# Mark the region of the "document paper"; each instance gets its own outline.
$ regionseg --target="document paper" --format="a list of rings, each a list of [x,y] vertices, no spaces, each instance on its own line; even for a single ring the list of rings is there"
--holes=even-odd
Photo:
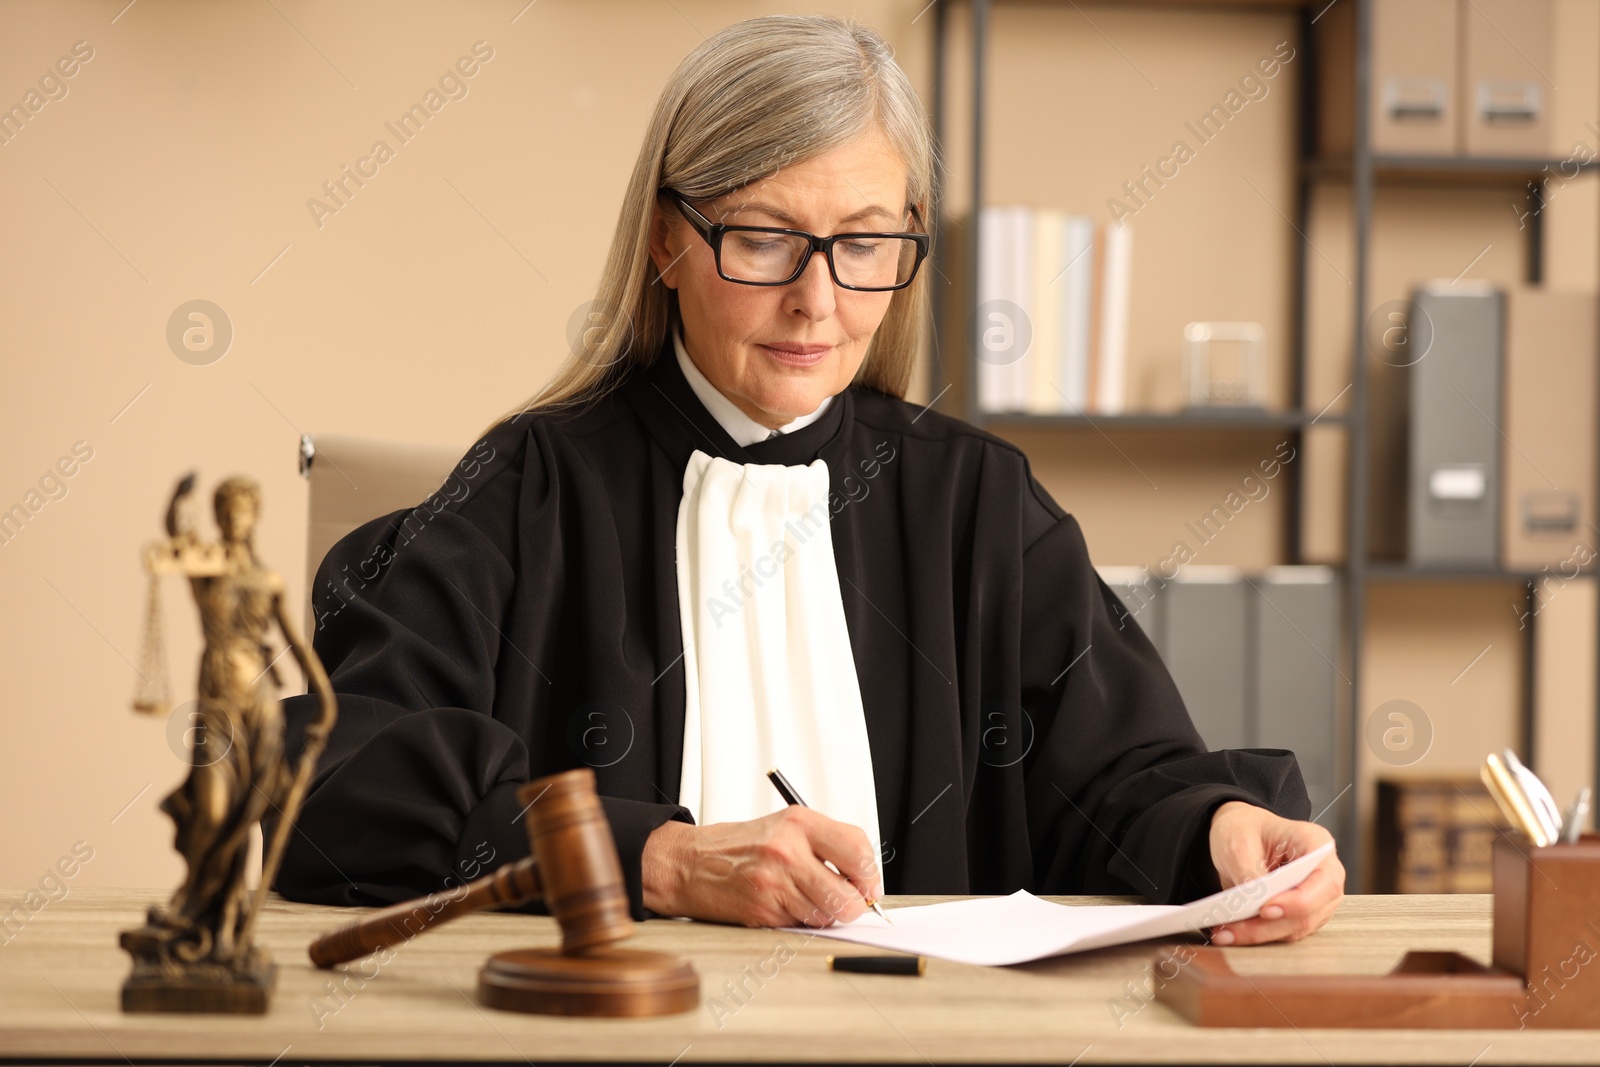
[[[1256,916],[1264,902],[1298,885],[1334,847],[1330,842],[1261,876],[1207,897],[1182,905],[1065,905],[1045,901],[1022,889],[1006,897],[987,897],[929,905],[887,909],[893,925],[869,911],[854,921],[822,928],[788,927],[800,932],[892,950],[978,965],[1008,965],[1069,953],[1203,929]]]

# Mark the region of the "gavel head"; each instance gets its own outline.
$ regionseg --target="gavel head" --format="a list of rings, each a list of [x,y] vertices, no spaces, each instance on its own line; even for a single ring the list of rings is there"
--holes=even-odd
[[[585,767],[533,780],[519,789],[519,801],[525,806],[528,831],[547,907],[562,928],[562,954],[575,955],[631,937],[633,931],[624,879],[610,826],[600,805],[592,769]]]

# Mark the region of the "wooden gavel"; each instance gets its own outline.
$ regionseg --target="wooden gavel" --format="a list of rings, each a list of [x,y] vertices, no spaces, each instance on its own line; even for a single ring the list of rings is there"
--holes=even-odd
[[[406,941],[441,923],[494,906],[523,904],[542,895],[562,930],[562,954],[572,955],[629,938],[633,932],[623,876],[611,832],[597,796],[593,770],[582,768],[531,781],[518,791],[519,801],[527,805],[526,822],[533,854],[462,887],[391,906],[322,935],[309,948],[310,959],[318,968],[329,968]]]
[[[614,839],[597,795],[593,770],[581,768],[535,780],[518,789],[518,800],[524,804],[532,854],[460,888],[388,907],[318,937],[308,949],[311,960],[318,968],[329,968],[409,940],[440,923],[493,906],[520,904],[542,896],[563,934],[559,952],[536,948],[495,953],[479,972],[479,997],[488,1007],[552,1014],[626,1016],[657,1015],[690,1010],[699,1004],[699,977],[691,966],[667,954],[614,948],[614,943],[630,937],[634,928]]]
[[[493,906],[522,904],[542,893],[536,856],[531,855],[451,892],[432,894],[424,898],[395,905],[321,935],[309,947],[308,954],[316,967],[325,969],[356,960],[383,949],[409,940],[432,926]]]

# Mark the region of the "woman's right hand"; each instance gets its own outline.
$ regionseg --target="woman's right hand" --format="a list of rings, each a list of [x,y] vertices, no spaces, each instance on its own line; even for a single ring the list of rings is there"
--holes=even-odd
[[[794,805],[752,821],[696,825],[670,819],[648,835],[642,859],[643,903],[654,913],[761,927],[824,926],[858,917],[883,893],[871,844],[861,828],[831,819],[810,808]],[[843,875],[831,871],[823,861],[831,861]]]

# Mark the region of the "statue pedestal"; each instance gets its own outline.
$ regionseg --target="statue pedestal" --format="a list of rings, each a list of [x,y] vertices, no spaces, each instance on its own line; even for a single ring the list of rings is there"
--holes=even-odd
[[[165,930],[150,927],[122,932],[120,946],[131,954],[135,963],[121,990],[121,1007],[124,1012],[149,1012],[266,1014],[276,982],[277,968],[265,950],[253,947],[244,958],[231,965],[208,960],[187,962],[177,957]]]

